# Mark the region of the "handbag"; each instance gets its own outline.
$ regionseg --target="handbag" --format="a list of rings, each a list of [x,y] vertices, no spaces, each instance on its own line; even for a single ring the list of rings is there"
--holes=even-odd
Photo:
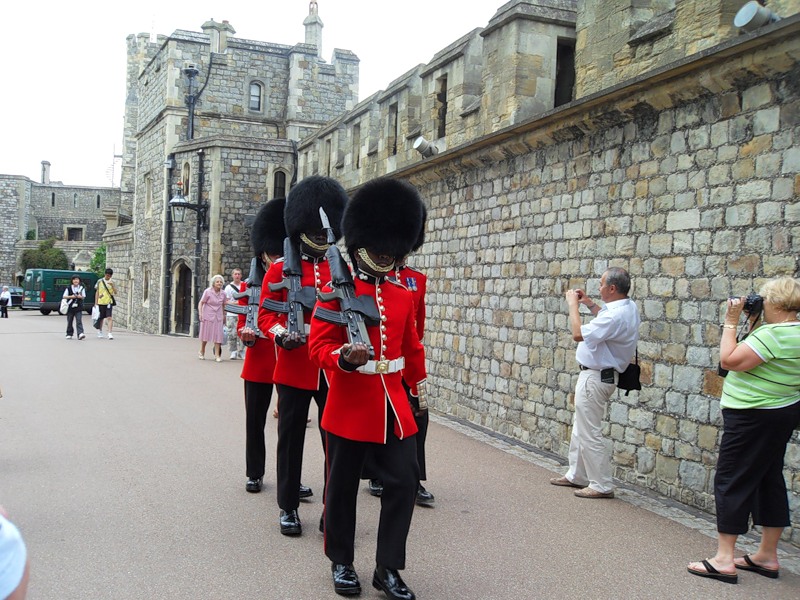
[[[59,313],[62,315],[66,315],[69,309],[71,299],[66,298],[62,297],[59,308]],[[65,291],[65,293],[70,291],[69,286]]]
[[[111,301],[110,305],[112,306],[116,306],[116,302],[114,296],[110,292],[106,284],[104,279],[101,279],[101,282],[106,290],[106,293],[108,293],[111,299]]]
[[[630,391],[642,389],[640,381],[640,368],[638,364],[638,349],[637,347],[635,358],[635,363],[630,363],[623,373],[619,373],[617,387],[622,390],[626,390],[625,396],[629,395]]]

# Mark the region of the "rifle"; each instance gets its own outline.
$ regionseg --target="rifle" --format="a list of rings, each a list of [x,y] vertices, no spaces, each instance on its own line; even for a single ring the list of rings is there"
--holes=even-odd
[[[328,261],[332,280],[333,291],[328,293],[318,292],[319,299],[326,302],[335,299],[339,300],[341,311],[333,311],[318,306],[314,314],[316,318],[334,324],[345,326],[350,344],[362,343],[367,345],[370,358],[374,359],[375,353],[365,325],[376,326],[380,324],[380,317],[374,301],[370,296],[355,296],[355,286],[351,273],[336,244],[336,239],[324,209],[319,210],[324,229],[327,231],[328,241],[331,245],[326,252],[326,257]]]
[[[244,292],[238,292],[233,294],[233,298],[237,300],[243,297],[247,297],[248,301],[247,306],[225,304],[225,311],[234,314],[244,314],[246,317],[245,324],[245,328],[251,328],[255,333],[256,337],[265,337],[260,330],[258,326],[258,314],[259,302],[261,291],[261,281],[255,281],[258,272],[257,265],[258,257],[253,257],[251,261],[249,275],[245,282],[248,286]],[[243,340],[244,346],[251,347],[255,344],[255,340],[251,340],[247,341]]]
[[[281,302],[268,298],[262,303],[262,307],[270,311],[287,314],[287,334],[295,332],[299,333],[304,342],[306,337],[304,315],[304,311],[312,311],[315,304],[315,289],[309,286],[303,287],[301,282],[302,272],[302,265],[299,253],[289,237],[285,237],[284,244],[283,281],[277,283],[269,283],[268,287],[272,292],[284,289],[288,290],[286,302]]]

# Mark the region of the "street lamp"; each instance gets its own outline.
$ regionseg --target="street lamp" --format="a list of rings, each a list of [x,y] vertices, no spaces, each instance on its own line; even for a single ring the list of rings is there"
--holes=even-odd
[[[199,197],[197,203],[188,202],[182,191],[183,181],[177,182],[178,190],[174,197],[169,202],[169,206],[171,211],[172,221],[176,223],[184,223],[187,209],[198,213],[198,227],[204,231],[208,230],[207,218],[208,204],[199,202]]]

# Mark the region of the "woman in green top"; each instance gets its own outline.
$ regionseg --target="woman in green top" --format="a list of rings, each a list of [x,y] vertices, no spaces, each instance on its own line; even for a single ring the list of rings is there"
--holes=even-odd
[[[765,283],[759,292],[764,300],[764,323],[738,344],[736,331],[744,299],[729,299],[720,346],[720,365],[730,371],[724,382],[721,401],[724,430],[719,452],[714,486],[717,513],[718,549],[715,557],[688,565],[689,573],[737,584],[736,569],[749,570],[770,578],[777,578],[779,573],[777,545],[784,528],[790,524],[786,485],[783,475],[783,461],[787,443],[800,419],[800,282],[790,277],[781,277]],[[748,532],[750,514],[754,524],[763,527],[760,548],[754,554],[734,559],[734,550],[738,535]]]

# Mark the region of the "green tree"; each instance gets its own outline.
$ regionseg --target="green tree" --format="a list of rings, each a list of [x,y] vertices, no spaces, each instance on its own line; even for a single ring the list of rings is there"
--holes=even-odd
[[[69,262],[65,254],[61,249],[55,248],[55,238],[41,241],[38,248],[24,251],[20,261],[20,267],[24,271],[30,268],[55,269],[69,269]]]
[[[102,243],[95,252],[90,263],[90,269],[99,276],[103,276],[106,266],[107,248],[104,242]]]

